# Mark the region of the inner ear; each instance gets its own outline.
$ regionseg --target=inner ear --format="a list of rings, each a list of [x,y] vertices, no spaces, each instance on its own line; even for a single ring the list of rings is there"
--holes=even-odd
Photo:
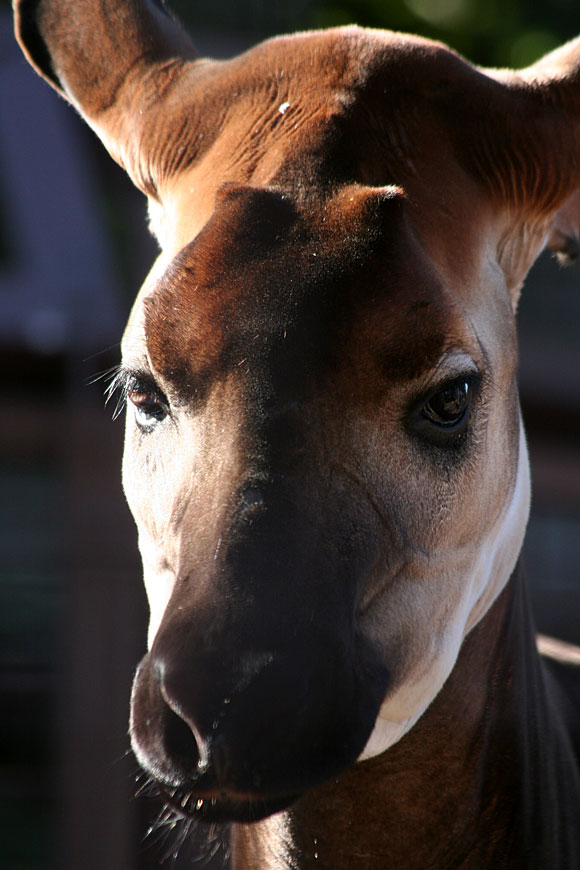
[[[42,28],[39,23],[41,13],[39,0],[15,0],[14,7],[15,30],[17,38],[27,58],[34,68],[57,90],[64,95],[64,89],[54,69],[50,50],[42,34]]]
[[[580,138],[580,37],[543,58],[528,68],[520,71],[479,69],[480,79],[474,79],[464,110],[464,120],[455,133],[458,152],[466,167],[486,192],[492,205],[497,244],[498,261],[505,275],[515,306],[526,274],[542,251],[548,246],[566,262],[578,255],[580,227],[580,163],[578,159]]]
[[[59,93],[72,103],[100,138],[112,157],[124,167],[137,187],[149,196],[158,198],[158,186],[172,167],[192,157],[197,116],[194,110],[196,98],[195,50],[188,36],[158,0],[98,0],[72,3],[68,0],[14,0],[15,35],[29,62]],[[189,128],[184,130],[184,107],[188,107]]]
[[[574,262],[580,255],[580,188],[578,188],[569,198],[556,214],[552,223],[551,230],[546,246],[557,255],[560,262],[564,265]]]

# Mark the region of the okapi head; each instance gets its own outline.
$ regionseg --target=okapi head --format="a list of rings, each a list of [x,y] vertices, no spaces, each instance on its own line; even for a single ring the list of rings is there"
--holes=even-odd
[[[162,7],[146,0],[19,0],[16,7],[19,38],[31,62],[78,110],[146,196],[161,253],[135,304],[123,341],[123,362],[117,383],[128,401],[123,485],[136,520],[151,611],[150,646],[135,675],[130,733],[138,761],[185,814],[246,821],[268,815],[358,760],[381,753],[404,735],[428,707],[452,670],[463,640],[505,586],[518,558],[528,514],[528,468],[516,387],[517,351],[514,314],[524,275],[545,245],[565,256],[577,251],[580,127],[580,42],[574,42],[520,73],[479,70],[442,45],[410,36],[351,27],[274,39],[226,63],[198,58],[186,35]]]

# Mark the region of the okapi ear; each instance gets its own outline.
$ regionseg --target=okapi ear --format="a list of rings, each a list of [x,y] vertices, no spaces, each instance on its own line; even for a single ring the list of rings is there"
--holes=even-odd
[[[506,229],[500,243],[500,261],[516,303],[522,282],[535,259],[546,246],[557,254],[563,263],[575,259],[580,251],[580,37],[551,53],[527,69],[516,72],[501,70],[482,70],[507,90],[507,99],[501,99],[484,121],[487,127],[475,149],[479,155],[480,168],[486,173],[497,201],[507,207]]]
[[[14,0],[16,36],[29,62],[57,91],[72,103],[97,134],[111,154],[128,172],[135,184],[148,195],[156,197],[158,184],[173,159],[171,140],[178,137],[182,121],[172,109],[175,93],[179,88],[195,54],[189,38],[161,4],[152,0]]]
[[[580,255],[580,188],[577,188],[565,203],[557,212],[551,226],[551,230],[546,246],[555,253],[562,264],[566,265],[576,260]]]

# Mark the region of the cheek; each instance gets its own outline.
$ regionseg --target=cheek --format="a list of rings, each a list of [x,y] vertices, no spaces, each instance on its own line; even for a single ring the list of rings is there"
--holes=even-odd
[[[388,696],[384,700],[373,734],[362,757],[369,757],[385,750],[409,729],[429,705],[443,685],[454,665],[464,637],[483,616],[504,587],[514,569],[523,539],[529,503],[529,479],[525,441],[516,410],[514,426],[506,433],[505,423],[500,437],[488,439],[486,453],[479,452],[478,461],[467,465],[445,497],[440,494],[432,502],[423,497],[423,507],[411,510],[408,504],[417,498],[417,493],[401,498],[401,520],[406,515],[406,531],[413,544],[405,548],[395,574],[386,572],[377,591],[372,617],[362,629],[380,650],[393,680]],[[426,479],[421,486],[425,495],[430,489]]]
[[[165,431],[142,434],[132,418],[131,406],[127,412],[127,418],[122,470],[124,492],[140,533],[147,533],[155,542],[166,538],[168,528],[175,510],[174,505],[179,496],[183,483],[187,479],[188,456],[179,456],[179,446],[176,438],[168,426]]]
[[[149,645],[153,640],[174,587],[176,575],[177,554],[172,543],[167,518],[172,513],[168,495],[171,487],[163,485],[164,476],[163,469],[158,467],[152,452],[144,450],[134,423],[129,420],[127,425],[123,463],[123,485],[126,497],[138,529],[139,547],[143,565],[143,578],[150,609]]]
[[[150,486],[146,455],[140,448],[140,437],[133,416],[132,406],[128,404],[126,412],[124,447],[122,466],[122,480],[124,492],[130,509],[140,530],[148,512],[145,506],[148,501],[148,493]]]

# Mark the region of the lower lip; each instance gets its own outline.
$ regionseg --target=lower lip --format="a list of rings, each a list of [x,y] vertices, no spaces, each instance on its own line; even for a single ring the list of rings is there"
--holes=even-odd
[[[230,797],[226,794],[203,796],[186,793],[181,794],[163,789],[162,794],[167,805],[179,815],[185,818],[194,818],[202,822],[212,823],[223,822],[251,823],[286,809],[297,799],[298,795],[272,798],[254,795]]]

